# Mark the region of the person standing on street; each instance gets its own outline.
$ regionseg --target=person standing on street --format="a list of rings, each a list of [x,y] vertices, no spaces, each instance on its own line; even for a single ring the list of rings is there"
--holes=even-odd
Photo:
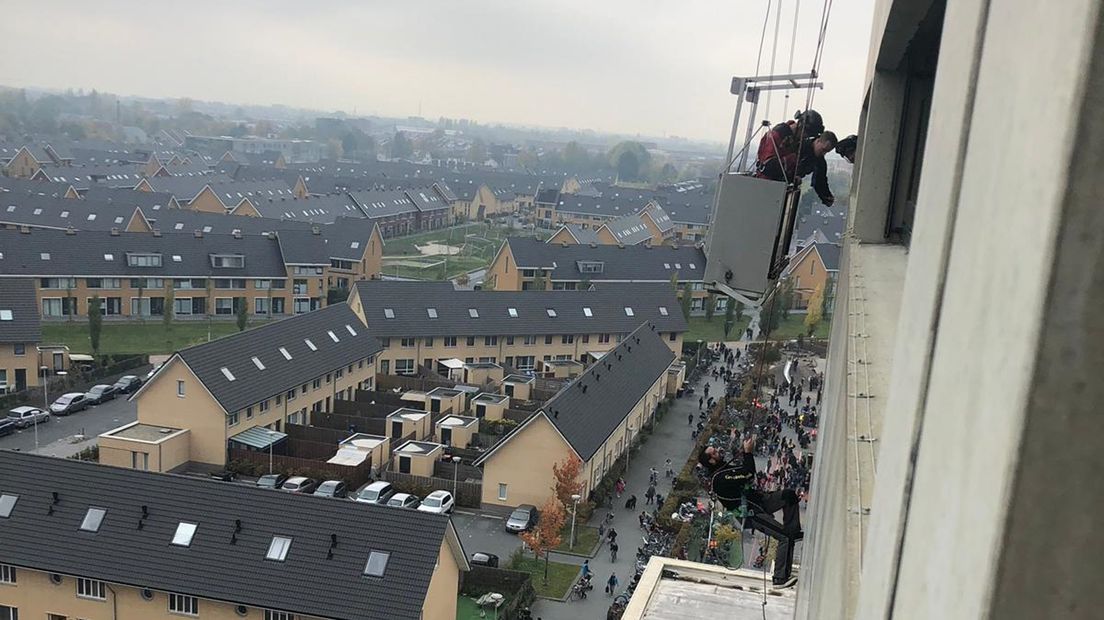
[[[608,541],[611,545],[615,543],[617,537],[617,533],[615,529],[611,526],[607,534]]]
[[[616,590],[619,583],[615,573],[612,573],[607,581],[606,592],[608,596],[612,596],[616,594]]]
[[[616,562],[617,557],[617,553],[619,548],[616,542],[611,542],[609,547],[611,556],[611,562]]]
[[[652,504],[656,493],[656,489],[654,483],[648,487],[645,494],[646,500],[646,505]]]
[[[694,417],[692,413],[688,413],[688,425],[692,426]]]

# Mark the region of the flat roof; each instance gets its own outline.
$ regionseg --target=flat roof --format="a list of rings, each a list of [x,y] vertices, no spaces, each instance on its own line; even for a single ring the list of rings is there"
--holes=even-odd
[[[482,401],[487,402],[500,403],[504,401],[509,399],[509,397],[505,395],[490,393],[481,393],[472,400],[474,401]]]
[[[529,376],[525,375],[515,374],[510,374],[503,379],[503,383],[530,383],[534,382],[534,377]]]
[[[470,368],[487,369],[502,368],[498,364],[487,362],[475,362],[471,363],[465,363],[464,366]]]
[[[428,395],[432,397],[442,397],[449,398],[454,397],[462,393],[462,392],[456,389],[439,387],[428,392]]]
[[[340,442],[339,446],[343,448],[356,448],[366,450],[370,450],[385,442],[390,440],[384,436],[363,433],[357,433]]]
[[[398,408],[386,417],[400,416],[412,420],[418,420],[430,413],[427,411],[409,408]]]
[[[542,360],[545,365],[554,366],[582,366],[583,364],[577,361],[573,360]]]
[[[749,569],[729,569],[717,566],[653,556],[643,574],[623,616],[624,620],[696,620],[700,618],[724,618],[734,620],[788,620],[794,615],[795,589],[776,589],[767,581],[765,606],[763,572]]]
[[[395,450],[396,453],[411,454],[429,454],[444,448],[444,445],[430,442],[424,442],[411,440],[405,443]]]
[[[182,429],[157,425],[152,425],[141,423],[134,423],[105,433],[106,436],[149,442],[159,442],[184,431]]]
[[[466,416],[450,415],[438,422],[438,426],[469,426],[474,423],[478,422],[478,418]]]

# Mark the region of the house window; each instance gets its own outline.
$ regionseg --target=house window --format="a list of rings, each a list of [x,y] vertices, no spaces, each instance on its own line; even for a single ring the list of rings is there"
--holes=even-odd
[[[598,337],[598,342],[601,343],[609,343],[610,341],[610,334],[606,333],[608,334],[599,334]]]
[[[162,258],[161,254],[153,253],[127,253],[127,260],[128,266],[135,267],[162,267]]]
[[[415,346],[415,339],[412,337],[405,337],[401,339],[400,346],[404,348],[410,348]]]
[[[4,605],[0,605],[0,620],[19,620],[18,608],[13,607]]]
[[[470,347],[475,345],[475,337],[469,336],[466,340],[466,345]]]
[[[177,397],[185,397],[185,382],[182,380],[177,380]]]
[[[532,335],[526,335],[523,339],[523,345],[531,346],[536,344],[536,336]]]
[[[371,550],[364,571],[365,575],[373,577],[383,577],[385,573],[390,554],[387,552]]]
[[[295,620],[295,616],[290,613],[271,610],[265,610],[264,615],[264,620]]]
[[[229,414],[227,420],[227,425],[233,427],[231,426],[236,426],[239,422],[239,412],[234,412]]]
[[[216,254],[211,256],[211,265],[215,268],[244,268],[245,258],[243,255],[222,255]]]
[[[168,609],[170,613],[174,613],[194,616],[198,615],[198,600],[196,597],[170,593],[168,597]]]
[[[25,355],[26,350],[25,349],[25,343],[17,343],[13,345],[13,351],[14,355],[19,356]]]
[[[412,375],[415,371],[415,360],[411,359],[397,359],[395,362],[395,373],[401,375]]]
[[[453,337],[443,337],[445,347],[448,348],[457,347],[457,338],[453,336]]]
[[[507,497],[508,485],[505,483],[498,483],[498,501],[506,501]]]
[[[572,344],[574,341],[574,335],[562,335],[561,338],[561,343],[564,344]]]
[[[550,346],[553,342],[553,336],[551,335],[546,335],[545,338],[545,344]]]
[[[82,578],[77,578],[77,596],[81,598],[86,598],[100,600],[106,599],[106,590],[105,583],[101,581]]]
[[[484,341],[485,339],[485,346],[497,346],[497,336],[485,336]]]
[[[17,570],[15,567],[7,565],[0,565],[0,583],[9,584],[17,584]]]
[[[142,452],[132,451],[132,468],[138,470],[145,471],[149,471],[149,454]]]

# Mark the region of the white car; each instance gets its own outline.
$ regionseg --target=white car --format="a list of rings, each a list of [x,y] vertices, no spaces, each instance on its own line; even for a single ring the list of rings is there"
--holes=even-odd
[[[431,493],[426,497],[418,507],[417,510],[427,512],[439,514],[452,514],[454,507],[454,498],[450,492],[439,490]]]
[[[9,411],[8,418],[19,428],[27,428],[39,423],[49,422],[50,414],[39,408],[27,406],[20,406]]]

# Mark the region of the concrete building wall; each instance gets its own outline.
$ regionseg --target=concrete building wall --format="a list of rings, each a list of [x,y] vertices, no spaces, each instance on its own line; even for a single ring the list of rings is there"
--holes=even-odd
[[[1075,0],[1056,5],[1016,1],[998,6],[978,0],[947,3],[912,232],[908,247],[887,245],[884,232],[904,96],[904,76],[896,70],[904,48],[931,2],[877,2],[867,92],[853,194],[852,233],[842,263],[836,317],[830,346],[828,380],[798,601],[797,618],[1093,618],[1104,603],[1099,556],[1104,538],[1092,520],[1102,507],[1095,477],[1104,460],[1098,445],[1104,423],[1098,412],[1104,389],[1097,376],[1104,361],[1104,332],[1090,318],[1104,299],[1100,280],[1104,222],[1099,210],[1104,188],[1096,163],[1104,152],[1104,121],[1098,111],[1104,92],[1104,22],[1099,1]],[[865,407],[878,401],[886,416],[872,415],[877,458],[868,469],[861,434]],[[869,311],[873,300],[900,294],[900,314]],[[901,263],[905,278],[884,278],[879,263]],[[856,399],[856,377],[870,373],[868,399]]]

